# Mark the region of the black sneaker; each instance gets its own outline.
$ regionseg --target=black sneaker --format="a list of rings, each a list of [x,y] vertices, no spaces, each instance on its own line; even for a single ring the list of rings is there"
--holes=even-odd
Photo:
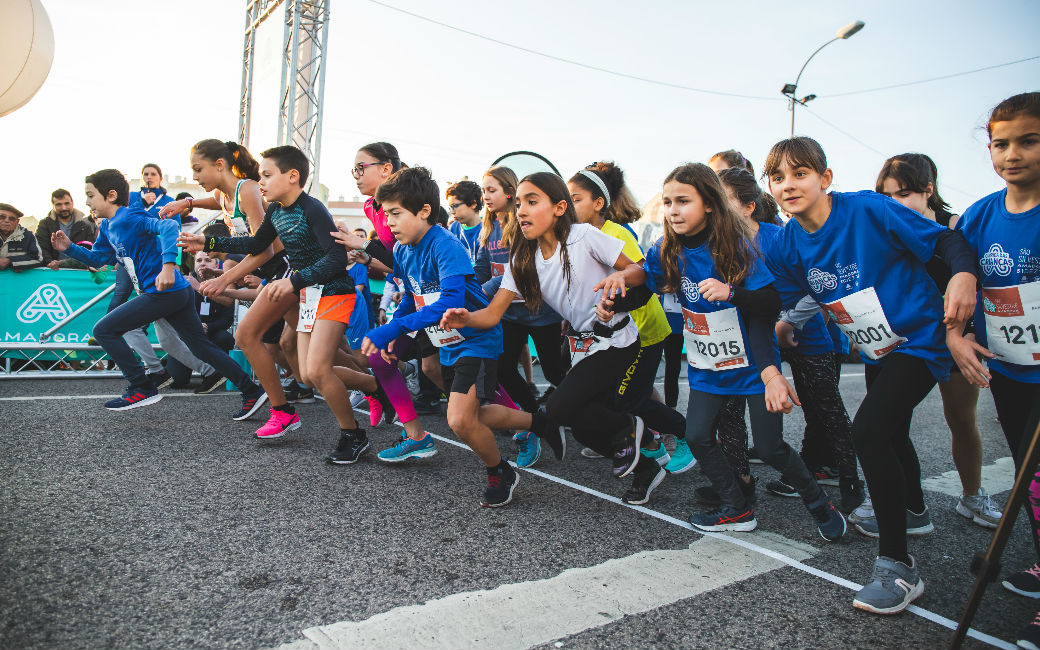
[[[299,404],[310,404],[316,401],[314,390],[310,387],[299,384],[295,379],[289,378],[282,383],[283,391],[288,403]]]
[[[225,377],[218,372],[214,372],[209,375],[203,377],[200,386],[194,390],[194,394],[208,394],[216,390],[225,379]]]
[[[1031,598],[1040,598],[1040,563],[1036,563],[1032,567],[1017,573],[1007,576],[1002,582],[1002,586],[1014,593]]]
[[[152,382],[156,390],[159,390],[168,387],[174,383],[173,377],[163,369],[153,373],[148,373],[147,376]]]
[[[812,503],[806,504],[807,509],[816,521],[819,533],[826,541],[833,542],[838,540],[845,535],[847,528],[846,522],[842,515],[832,504],[826,493],[822,493],[821,498]]]
[[[255,392],[242,395],[242,405],[240,410],[237,414],[233,416],[233,420],[240,421],[246,419],[258,411],[268,399],[267,393],[258,387]]]
[[[622,478],[634,470],[640,456],[640,447],[644,430],[643,420],[636,416],[630,416],[632,431],[622,441],[621,446],[615,453],[612,459],[612,472],[615,477]]]
[[[814,477],[819,485],[823,485],[840,487],[839,472],[833,468],[828,466],[808,467],[810,472]]]
[[[839,509],[846,516],[863,504],[866,498],[866,492],[863,480],[858,479],[840,478],[840,487],[841,499]]]
[[[531,393],[535,400],[538,400],[540,397],[540,393],[536,385],[532,382],[528,382],[528,387]]]
[[[504,468],[500,471],[493,469],[488,472],[488,483],[481,505],[485,507],[502,507],[511,502],[513,493],[520,480],[519,475],[506,463]]]
[[[336,449],[325,457],[325,461],[331,464],[338,464],[343,465],[356,463],[362,455],[370,449],[370,443],[363,429],[357,429],[352,431],[342,430]]]
[[[439,399],[433,399],[428,401],[420,398],[421,399],[413,399],[414,408],[417,415],[441,415],[441,404]]]
[[[769,492],[778,496],[791,497],[798,497],[799,494],[795,488],[780,480],[769,481],[765,486],[765,489]]]
[[[1040,650],[1040,612],[1038,612],[1031,623],[1020,629],[1017,636],[1017,647],[1029,650]]]
[[[749,448],[748,447],[747,452],[748,462],[752,464],[764,464],[764,462],[759,456],[756,447],[753,446]]]
[[[649,500],[650,494],[664,479],[667,473],[657,462],[647,462],[633,474],[633,483],[620,499],[625,503],[636,505],[646,504]]]
[[[567,439],[563,427],[558,426],[549,419],[547,415],[544,407],[539,407],[536,416],[542,419],[542,425],[533,432],[544,442],[548,445],[553,452],[557,460],[562,460],[565,455],[567,443]]]
[[[695,494],[700,501],[710,506],[717,507],[721,505],[721,497],[715,488],[711,486],[704,486],[696,489]],[[757,485],[757,481],[753,476],[748,484],[738,477],[737,481],[749,506],[755,506],[757,495],[756,491]]]

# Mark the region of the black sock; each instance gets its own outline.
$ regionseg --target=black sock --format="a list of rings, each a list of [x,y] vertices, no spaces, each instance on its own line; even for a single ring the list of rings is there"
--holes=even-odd
[[[351,429],[347,429],[341,428],[341,434],[346,435],[350,435],[354,436],[357,440],[365,440],[367,436],[365,430],[360,428]]]
[[[296,412],[294,407],[290,404],[286,403],[287,404],[271,407],[275,410],[291,415]]]

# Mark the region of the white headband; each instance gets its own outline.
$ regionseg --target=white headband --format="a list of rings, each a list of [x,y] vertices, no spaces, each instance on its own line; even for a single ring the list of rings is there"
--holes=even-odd
[[[586,177],[595,183],[595,184],[602,192],[605,202],[605,208],[610,206],[610,200],[609,193],[605,184],[598,174],[588,170],[581,170],[579,173]]]

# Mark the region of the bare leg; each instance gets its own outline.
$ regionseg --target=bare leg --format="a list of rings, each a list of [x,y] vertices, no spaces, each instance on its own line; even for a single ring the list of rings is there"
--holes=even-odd
[[[288,312],[294,305],[298,305],[298,298],[294,293],[290,293],[276,301],[269,300],[267,291],[262,291],[239,324],[235,337],[237,345],[245,354],[261,385],[267,393],[272,407],[283,406],[287,403],[274,360],[262,342],[261,338],[264,332],[272,326]]]
[[[482,415],[482,408],[476,395],[476,386],[471,386],[467,394],[453,392],[449,394],[447,413],[447,419],[449,426],[463,442],[467,444],[487,467],[495,467],[501,463],[502,458],[491,430],[483,420]]]
[[[952,435],[952,451],[953,459],[961,481],[963,494],[967,496],[977,494],[981,484],[982,440],[976,421],[976,412],[979,389],[967,382],[960,373],[954,372],[947,383],[940,383],[939,387],[943,403],[945,417]]]

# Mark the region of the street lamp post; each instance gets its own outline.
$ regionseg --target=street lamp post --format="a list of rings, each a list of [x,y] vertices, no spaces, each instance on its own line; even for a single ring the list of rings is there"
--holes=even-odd
[[[797,105],[803,105],[816,98],[816,94],[811,94],[801,99],[797,99],[797,90],[801,75],[810,61],[824,48],[835,41],[847,39],[861,30],[866,24],[862,21],[856,21],[838,30],[836,37],[828,41],[815,50],[808,58],[802,66],[793,84],[788,83],[783,86],[781,93],[788,98],[791,114],[791,125],[790,136],[794,138],[795,110]]]

